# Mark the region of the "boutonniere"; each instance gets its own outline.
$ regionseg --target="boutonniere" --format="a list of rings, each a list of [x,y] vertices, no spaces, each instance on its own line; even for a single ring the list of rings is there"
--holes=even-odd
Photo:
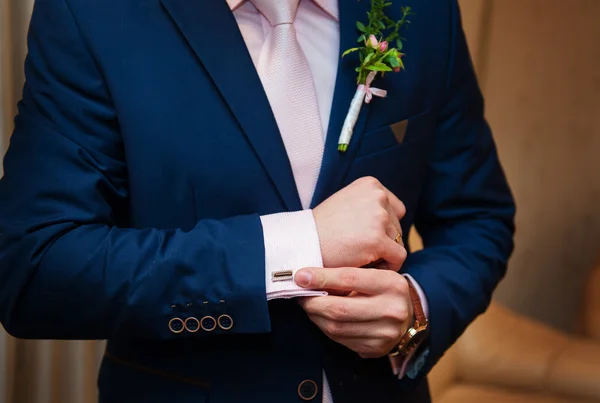
[[[355,124],[357,120],[363,103],[369,103],[374,96],[384,97],[388,94],[386,90],[370,87],[379,72],[383,74],[387,72],[398,72],[404,69],[402,49],[402,38],[399,34],[400,29],[406,24],[411,23],[406,18],[413,14],[410,7],[402,7],[401,10],[403,14],[400,20],[394,21],[385,14],[384,9],[393,4],[388,0],[371,0],[371,10],[367,12],[368,23],[357,22],[356,25],[359,32],[358,42],[365,45],[346,50],[342,55],[342,57],[354,52],[359,52],[360,65],[356,69],[358,87],[353,98],[340,135],[337,149],[342,152],[346,151],[350,142]],[[395,43],[395,47],[390,46]]]

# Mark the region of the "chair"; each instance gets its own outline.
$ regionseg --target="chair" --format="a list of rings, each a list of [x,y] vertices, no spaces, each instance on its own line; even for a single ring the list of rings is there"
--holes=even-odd
[[[584,335],[572,335],[554,329],[544,324],[513,312],[497,304],[493,303],[487,312],[478,318],[439,362],[429,376],[433,403],[468,403],[472,402],[499,403],[569,403],[600,402],[600,265],[592,275],[585,298],[584,325]]]

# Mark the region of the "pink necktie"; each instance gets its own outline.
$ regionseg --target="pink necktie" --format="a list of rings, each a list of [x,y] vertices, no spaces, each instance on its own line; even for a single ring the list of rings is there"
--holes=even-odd
[[[281,136],[290,162],[303,209],[309,208],[320,170],[324,147],[323,132],[313,77],[306,57],[297,40],[294,22],[298,6],[300,0],[250,0],[256,8],[272,24],[272,30],[266,39],[260,54],[257,69],[280,131]]]

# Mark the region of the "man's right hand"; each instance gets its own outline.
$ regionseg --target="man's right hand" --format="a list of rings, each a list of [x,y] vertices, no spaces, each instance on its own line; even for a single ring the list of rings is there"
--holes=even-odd
[[[365,177],[359,179],[337,192],[315,208],[313,212],[319,237],[324,267],[362,267],[382,259],[378,267],[383,266],[391,270],[398,271],[406,258],[407,253],[403,245],[396,243],[394,239],[401,231],[399,220],[404,216],[406,210],[404,204],[375,178],[371,177]]]

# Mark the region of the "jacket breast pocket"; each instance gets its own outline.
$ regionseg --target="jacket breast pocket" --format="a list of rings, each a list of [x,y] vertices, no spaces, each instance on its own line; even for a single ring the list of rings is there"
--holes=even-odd
[[[435,119],[429,111],[425,111],[410,118],[404,123],[399,122],[396,128],[394,124],[366,133],[357,156],[352,163],[344,184],[348,184],[361,177],[370,176],[377,178],[382,184],[398,197],[409,207],[415,206],[421,190],[434,146]]]
[[[431,115],[429,109],[426,110],[413,116],[385,126],[369,131],[363,135],[357,154],[357,158],[401,146],[408,143],[422,139],[428,138],[433,131],[435,126]]]

